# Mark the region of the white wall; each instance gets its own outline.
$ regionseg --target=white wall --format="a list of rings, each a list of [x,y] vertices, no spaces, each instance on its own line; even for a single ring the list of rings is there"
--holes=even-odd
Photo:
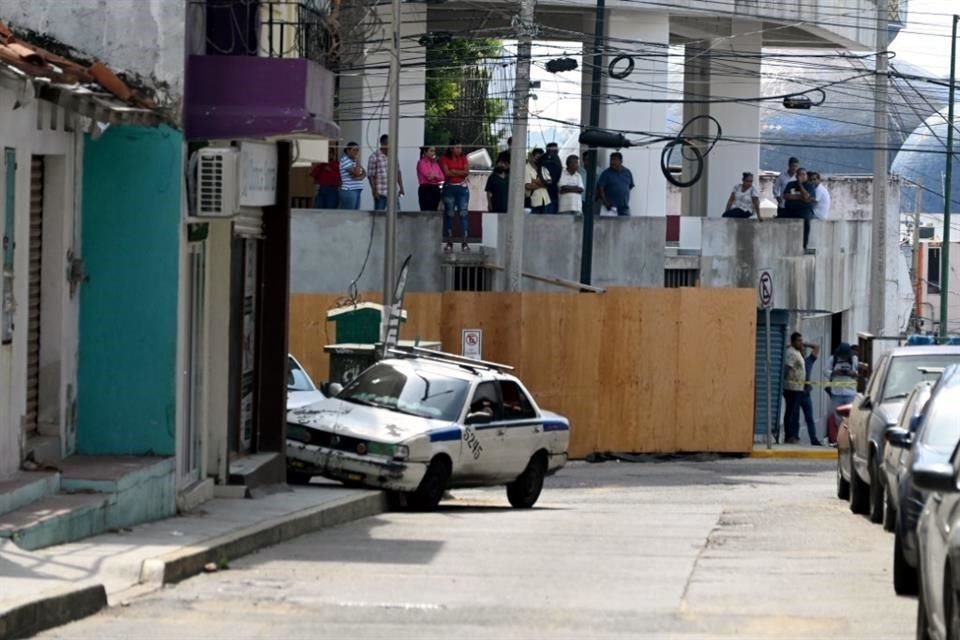
[[[12,25],[48,35],[75,49],[100,59],[115,70],[131,72],[163,84],[171,102],[178,103],[183,89],[185,14],[187,0],[0,0],[0,17]],[[166,105],[167,98],[161,94],[159,102]]]
[[[21,453],[21,422],[26,408],[27,326],[30,168],[32,155],[52,156],[49,160],[48,206],[44,220],[52,246],[43,256],[46,263],[43,274],[52,282],[62,282],[66,269],[64,246],[75,246],[74,186],[76,161],[82,147],[76,134],[49,130],[51,105],[37,100],[14,111],[16,95],[0,87],[0,112],[5,114],[0,131],[0,151],[6,148],[17,149],[17,165],[15,204],[15,328],[12,344],[0,346],[0,478],[19,468]],[[48,318],[43,327],[53,342],[61,345],[59,357],[46,350],[42,355],[48,379],[56,380],[56,392],[45,395],[44,399],[55,403],[58,408],[58,431],[62,432],[68,412],[67,389],[76,390],[77,321],[75,300],[71,302],[65,285],[56,298],[47,297],[47,308],[60,308],[62,316]],[[5,180],[0,177],[0,203],[6,201]],[[42,110],[45,130],[37,130],[38,110]],[[65,117],[60,109],[58,121],[61,127]],[[3,218],[0,204],[0,225]]]
[[[347,69],[341,73],[339,121],[342,136],[340,151],[347,142],[357,142],[361,149],[360,158],[365,169],[370,156],[379,146],[379,136],[388,133],[389,95],[387,82],[389,77],[389,50],[392,40],[389,6],[381,6],[380,15],[386,26],[378,35],[368,40],[361,63],[364,69],[354,71]],[[406,194],[401,201],[401,211],[418,211],[416,167],[419,157],[419,147],[424,143],[425,51],[416,41],[426,30],[426,3],[403,3],[401,17],[401,63],[406,66],[401,68],[399,151],[399,162]],[[369,183],[364,187],[360,209],[374,208]]]
[[[219,483],[226,484],[228,475],[228,419],[230,383],[229,367],[230,345],[231,283],[232,225],[227,222],[215,222],[210,224],[210,233],[208,238],[207,289],[207,311],[206,316],[208,327],[206,346],[205,388],[206,402],[204,439],[206,463],[206,475],[215,477]]]

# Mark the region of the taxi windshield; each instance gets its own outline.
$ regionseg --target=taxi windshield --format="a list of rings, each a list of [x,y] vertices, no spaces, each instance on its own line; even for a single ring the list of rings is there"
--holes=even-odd
[[[465,380],[409,366],[381,363],[370,367],[345,387],[337,398],[348,402],[381,408],[426,418],[450,421],[458,421],[470,384]]]

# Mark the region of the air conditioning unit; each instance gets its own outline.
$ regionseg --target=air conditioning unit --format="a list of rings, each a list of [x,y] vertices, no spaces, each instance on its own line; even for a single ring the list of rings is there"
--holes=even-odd
[[[239,151],[232,148],[205,148],[197,151],[196,196],[196,204],[194,215],[199,218],[230,218],[239,213]]]

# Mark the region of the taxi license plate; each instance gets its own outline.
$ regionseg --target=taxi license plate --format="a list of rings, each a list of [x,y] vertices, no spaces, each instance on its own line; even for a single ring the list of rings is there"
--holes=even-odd
[[[344,475],[348,480],[352,481],[359,482],[363,480],[365,476],[364,474],[354,473],[348,473]]]

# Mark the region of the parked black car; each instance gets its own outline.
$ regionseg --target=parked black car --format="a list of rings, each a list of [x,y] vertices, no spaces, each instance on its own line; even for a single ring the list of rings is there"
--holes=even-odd
[[[900,595],[915,595],[917,590],[916,575],[916,525],[927,495],[913,486],[911,479],[911,468],[915,461],[930,456],[930,441],[936,436],[931,432],[947,426],[938,421],[925,435],[919,432],[923,413],[934,388],[934,382],[924,381],[915,387],[906,403],[896,426],[887,431],[883,465],[886,488],[885,529],[894,531],[894,566],[893,577],[895,592]],[[943,455],[948,461],[952,447]]]
[[[905,402],[913,388],[922,380],[935,380],[947,365],[960,363],[960,346],[912,346],[897,348],[887,355],[876,368],[865,391],[857,394],[852,405],[849,420],[849,467],[852,471],[850,481],[850,509],[855,513],[869,514],[871,522],[879,523],[883,521],[885,496],[884,476],[881,470],[886,431],[896,424]]]

